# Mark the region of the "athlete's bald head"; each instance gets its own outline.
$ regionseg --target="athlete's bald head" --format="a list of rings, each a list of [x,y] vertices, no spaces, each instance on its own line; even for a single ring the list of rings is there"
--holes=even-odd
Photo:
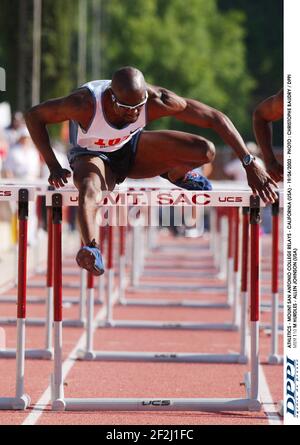
[[[144,77],[141,71],[133,67],[127,66],[119,69],[114,73],[112,78],[111,87],[116,96],[122,101],[129,104],[133,104],[141,102],[144,99],[146,90],[146,85]]]

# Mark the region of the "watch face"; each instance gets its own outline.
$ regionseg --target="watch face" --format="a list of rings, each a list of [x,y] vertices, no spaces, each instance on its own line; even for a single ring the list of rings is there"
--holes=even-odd
[[[244,165],[249,165],[252,159],[251,155],[249,154],[245,156],[243,161],[244,163]]]

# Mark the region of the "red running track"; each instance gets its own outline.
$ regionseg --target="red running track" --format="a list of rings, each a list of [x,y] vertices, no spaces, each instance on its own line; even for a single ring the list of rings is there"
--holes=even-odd
[[[98,362],[77,362],[69,355],[82,336],[83,329],[67,327],[63,331],[64,369],[69,369],[65,381],[65,397],[167,397],[245,397],[245,391],[241,383],[249,365],[233,364]],[[260,341],[261,367],[264,379],[261,383],[263,409],[260,413],[238,412],[214,413],[192,412],[52,412],[49,401],[49,378],[54,363],[47,361],[26,360],[25,379],[26,392],[31,396],[31,406],[26,412],[0,411],[0,424],[23,424],[58,425],[83,424],[130,425],[134,424],[155,425],[196,425],[213,424],[260,425],[272,422],[281,423],[280,417],[275,413],[282,398],[282,366],[267,365],[267,358],[270,352],[270,336],[261,330]],[[95,350],[178,352],[236,352],[239,347],[239,336],[237,332],[197,331],[135,329],[98,329],[95,334]],[[175,287],[191,283],[206,287],[215,284],[225,284],[213,277],[214,268],[213,261],[208,249],[208,240],[204,238],[195,239],[179,238],[174,239],[168,232],[159,232],[159,248],[147,257],[145,271],[140,283],[159,284],[163,282]],[[230,322],[232,318],[231,310],[225,309],[114,307],[115,319],[136,319],[182,321]],[[0,387],[1,397],[14,395],[15,375],[15,360],[0,359],[1,372]],[[136,292],[128,294],[128,298],[163,298],[178,299],[209,298],[213,301],[226,301],[225,294],[198,295],[194,292],[182,294],[170,291],[146,295]],[[41,347],[44,340],[44,328],[28,326],[26,337],[27,348]],[[265,235],[262,239],[262,273],[270,271],[270,237]],[[27,316],[44,316],[45,308],[41,304],[28,305]],[[262,301],[271,301],[271,279],[267,275],[262,286],[267,289],[262,294]],[[15,347],[15,326],[5,327],[8,347]],[[78,313],[77,305],[63,308],[63,318],[75,318]],[[15,305],[0,303],[1,315],[15,315]],[[64,284],[79,281],[79,277],[64,275]],[[45,293],[45,289],[30,289],[29,295],[40,295]],[[270,322],[270,312],[264,312],[261,318],[262,322]],[[64,288],[63,296],[76,295],[76,291]],[[201,272],[202,266],[208,277],[197,277],[197,271]],[[168,272],[178,272],[178,276],[169,277]],[[282,289],[282,277],[278,286]],[[102,309],[97,305],[95,312]],[[184,279],[184,271],[188,277]],[[189,276],[193,272],[196,276]]]

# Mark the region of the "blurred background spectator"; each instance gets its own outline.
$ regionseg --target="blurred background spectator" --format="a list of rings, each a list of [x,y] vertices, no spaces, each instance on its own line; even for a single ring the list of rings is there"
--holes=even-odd
[[[11,144],[6,159],[4,162],[3,169],[5,177],[31,181],[40,178],[41,170],[41,166],[40,157],[38,152],[32,141],[29,133],[26,127],[20,126],[17,132],[13,136],[16,141],[12,146]]]
[[[34,181],[40,178],[41,172],[41,166],[40,157],[38,152],[32,141],[27,128],[23,126],[21,120],[16,125],[16,127],[12,127],[10,135],[12,136],[11,141],[15,139],[16,143],[9,147],[8,153],[3,165],[3,176],[6,178],[18,179],[22,181]],[[28,221],[28,245],[35,245],[37,238],[38,221],[35,202],[29,202],[29,209],[30,217]],[[16,211],[16,203],[10,202],[11,209],[14,214]]]
[[[5,157],[6,158],[8,151],[8,149],[9,145],[4,132],[0,127],[0,179],[2,175],[2,168]]]
[[[18,143],[21,134],[24,129],[26,129],[26,125],[24,120],[23,113],[20,111],[15,111],[12,116],[11,123],[5,130],[7,140],[10,146],[13,146]]]

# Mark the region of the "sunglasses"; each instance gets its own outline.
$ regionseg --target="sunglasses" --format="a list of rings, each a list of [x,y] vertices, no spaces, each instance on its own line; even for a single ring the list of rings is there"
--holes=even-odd
[[[146,91],[145,99],[141,102],[139,104],[133,105],[134,106],[124,104],[119,102],[114,94],[111,89],[111,95],[112,99],[116,104],[118,107],[126,109],[131,110],[137,109],[143,107],[147,101],[148,97],[148,92]]]

